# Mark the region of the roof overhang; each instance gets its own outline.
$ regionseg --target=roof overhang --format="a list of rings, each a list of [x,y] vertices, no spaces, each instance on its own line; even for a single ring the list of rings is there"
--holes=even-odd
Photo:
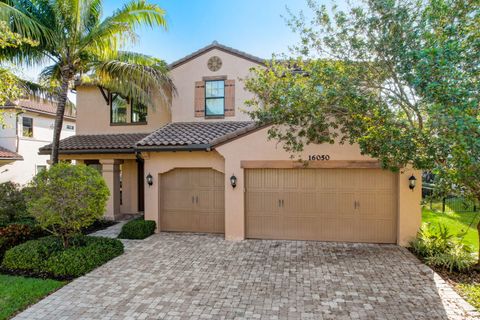
[[[131,149],[78,149],[63,149],[59,150],[59,154],[133,154],[137,151],[133,148]],[[51,149],[39,149],[38,155],[48,155],[51,153]]]
[[[266,60],[247,53],[224,45],[215,41],[210,44],[182,58],[173,62],[168,65],[169,69],[173,69],[186,63],[194,59],[203,54],[215,49],[238,57],[255,63],[261,65],[265,65]]]

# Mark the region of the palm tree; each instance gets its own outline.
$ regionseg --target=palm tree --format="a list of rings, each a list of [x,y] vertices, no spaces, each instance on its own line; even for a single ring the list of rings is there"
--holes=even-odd
[[[38,43],[36,46],[20,46],[16,48],[4,48],[0,50],[0,56],[11,61],[28,65],[52,63],[41,72],[41,79],[57,86],[57,108],[51,158],[53,164],[57,163],[59,142],[68,91],[75,80],[91,81],[98,85],[149,106],[153,105],[149,94],[154,90],[160,92],[165,99],[170,98],[174,88],[168,76],[168,68],[163,61],[144,55],[122,51],[125,46],[134,42],[137,38],[135,31],[138,27],[145,26],[166,28],[165,11],[159,7],[144,0],[132,0],[116,11],[110,16],[102,20],[102,0],[0,0],[0,20],[8,23],[11,30]]]

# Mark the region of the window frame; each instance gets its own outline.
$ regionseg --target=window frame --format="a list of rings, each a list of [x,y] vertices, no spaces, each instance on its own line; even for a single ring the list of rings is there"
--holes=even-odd
[[[120,94],[115,94],[109,93],[109,97],[110,117],[110,124],[113,125],[123,125],[128,124],[128,107],[130,103],[128,98],[125,98],[119,95]],[[114,100],[118,97],[119,97],[126,100],[127,101],[126,108],[127,109],[126,113],[125,121],[123,122],[114,122],[113,119],[113,104]]]
[[[225,98],[226,100],[225,93],[225,79],[214,79],[210,80],[204,80],[204,116],[207,117],[224,117],[225,115]],[[222,97],[207,97],[207,84],[213,82],[223,82],[223,93]],[[223,110],[222,114],[208,114],[207,103],[208,100],[218,100],[220,99],[224,100],[223,101]]]
[[[112,126],[135,125],[144,125],[148,124],[147,118],[148,116],[148,107],[144,105],[145,111],[145,121],[141,121],[135,122],[133,120],[133,99],[127,98],[124,97],[119,94],[115,93],[109,93],[108,96],[108,103],[110,110],[110,125]],[[125,100],[126,100],[126,110],[127,108],[125,122],[113,122],[113,104],[114,100],[118,97],[119,97]],[[140,104],[141,105],[142,104],[138,102],[138,104]]]
[[[130,99],[130,123],[135,124],[145,124],[147,123],[148,111],[148,107],[144,105],[139,102],[133,103],[133,99]],[[143,121],[134,121],[133,116],[134,118],[134,105],[137,105],[143,107],[145,111],[145,120]]]
[[[31,138],[33,138],[34,132],[33,123],[33,119],[32,117],[28,117],[22,116],[22,137]],[[30,121],[30,125],[31,125],[30,129],[30,133],[29,135],[25,135],[25,126],[24,121],[27,119],[31,120]]]

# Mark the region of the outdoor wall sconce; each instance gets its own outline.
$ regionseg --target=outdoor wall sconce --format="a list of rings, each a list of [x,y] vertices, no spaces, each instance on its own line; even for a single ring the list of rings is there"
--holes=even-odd
[[[147,184],[150,186],[154,185],[153,184],[153,176],[149,173],[146,177]]]
[[[416,180],[417,180],[415,176],[413,174],[411,177],[410,175],[409,182],[409,187],[413,192],[413,190],[416,186]]]
[[[236,187],[237,183],[237,177],[233,174],[230,178],[231,185],[234,189]]]

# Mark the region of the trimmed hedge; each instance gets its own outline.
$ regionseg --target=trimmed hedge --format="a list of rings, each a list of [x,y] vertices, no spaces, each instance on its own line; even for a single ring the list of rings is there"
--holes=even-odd
[[[52,236],[41,238],[41,239],[28,241],[13,248],[7,251],[3,260],[2,267],[9,272],[44,277],[46,276],[61,279],[71,279],[85,274],[89,272],[117,256],[123,254],[123,245],[119,240],[106,238],[82,236],[72,238],[71,242],[71,246],[65,249],[60,239]]]
[[[155,221],[146,220],[140,219],[136,219],[126,223],[122,228],[121,232],[117,238],[124,239],[144,239],[151,235],[155,232],[156,225]]]

